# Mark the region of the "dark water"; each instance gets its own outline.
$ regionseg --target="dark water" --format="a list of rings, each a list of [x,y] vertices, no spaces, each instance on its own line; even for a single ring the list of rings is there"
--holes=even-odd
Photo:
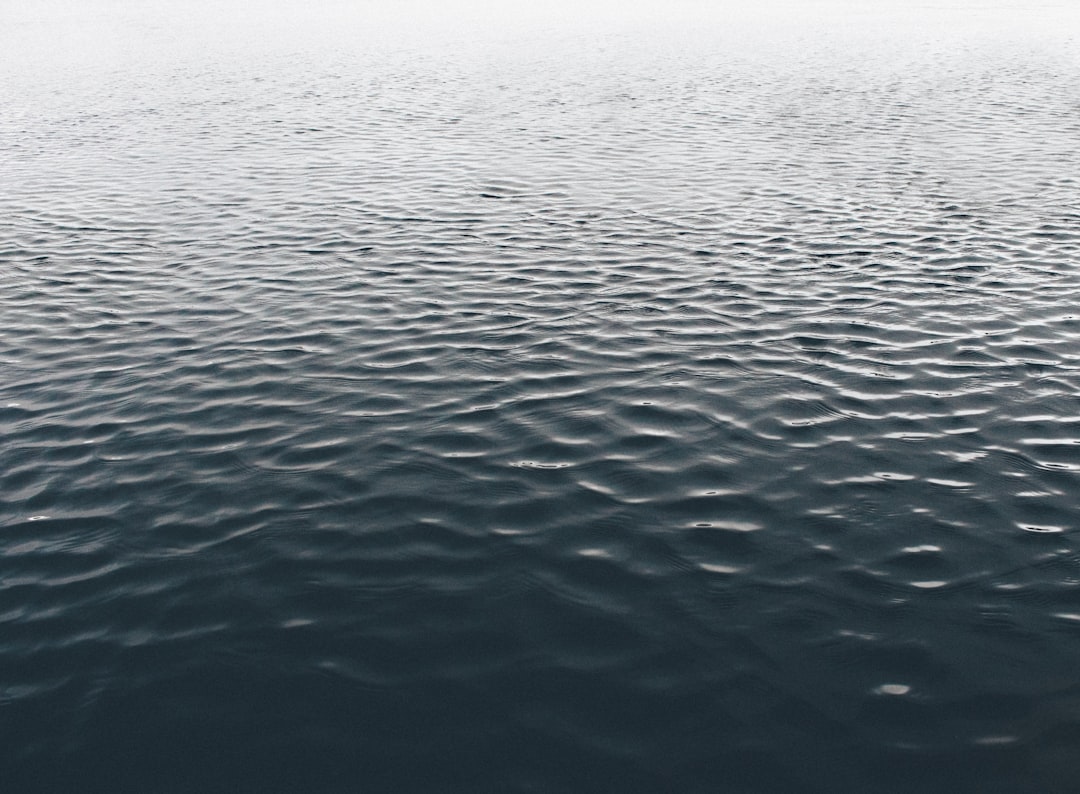
[[[1066,8],[804,6],[792,8],[564,6],[520,16],[485,7],[157,5],[102,3],[8,7],[0,36],[0,461],[0,785],[5,791],[650,792],[1080,792],[1080,70],[1077,15]]]

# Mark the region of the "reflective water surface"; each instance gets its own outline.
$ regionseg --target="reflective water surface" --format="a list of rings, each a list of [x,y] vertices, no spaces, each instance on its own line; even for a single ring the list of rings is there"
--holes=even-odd
[[[0,772],[11,791],[658,792],[1073,792],[1080,769],[1080,82],[1080,17],[1070,6],[1008,7],[1001,3],[566,5],[523,11],[501,5],[94,2],[10,5],[0,26],[0,560]]]

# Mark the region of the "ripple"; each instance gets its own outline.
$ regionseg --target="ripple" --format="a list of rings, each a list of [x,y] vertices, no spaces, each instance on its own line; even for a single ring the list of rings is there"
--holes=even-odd
[[[15,13],[1,39],[14,66],[0,84],[5,165],[0,422],[5,441],[0,479],[0,707],[8,713],[0,761],[18,789],[69,788],[76,769],[89,790],[254,788],[340,790],[346,780],[381,791],[577,791],[596,779],[617,790],[1071,791],[1077,656],[1076,477],[1080,468],[1077,94],[1072,12],[1055,7],[1030,16],[976,2],[975,7],[752,9],[606,9],[524,10],[516,21],[491,4],[262,10],[74,7]]]

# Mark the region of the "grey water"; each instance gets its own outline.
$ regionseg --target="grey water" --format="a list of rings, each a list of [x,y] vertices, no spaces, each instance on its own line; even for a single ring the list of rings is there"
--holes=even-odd
[[[861,792],[1077,792],[1080,787],[1080,11],[1066,3],[1024,7],[986,0],[870,3],[474,3],[12,2],[0,10],[0,789],[12,792]]]

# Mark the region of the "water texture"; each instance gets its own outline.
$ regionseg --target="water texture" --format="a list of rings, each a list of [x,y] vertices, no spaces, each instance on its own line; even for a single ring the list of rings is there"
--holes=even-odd
[[[0,88],[0,775],[9,791],[646,792],[1075,792],[1080,769],[1080,57],[1075,11],[979,6],[566,7],[514,16],[503,7],[154,5],[97,2],[9,8]]]

